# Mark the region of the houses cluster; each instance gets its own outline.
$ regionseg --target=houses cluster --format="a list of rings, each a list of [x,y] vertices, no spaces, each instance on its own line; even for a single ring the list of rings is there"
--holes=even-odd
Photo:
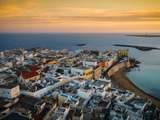
[[[52,50],[44,48],[35,48],[27,50],[22,48],[18,49],[3,51],[0,54],[0,120],[15,120],[19,119],[30,120],[145,120],[149,120],[153,118],[160,119],[160,110],[150,101],[146,101],[137,96],[132,92],[125,90],[118,89],[113,86],[111,80],[107,76],[106,70],[118,62],[122,61],[127,60],[128,56],[128,50],[121,50],[115,51],[109,50],[103,51],[105,52],[94,50],[80,50],[75,52],[66,50]]]

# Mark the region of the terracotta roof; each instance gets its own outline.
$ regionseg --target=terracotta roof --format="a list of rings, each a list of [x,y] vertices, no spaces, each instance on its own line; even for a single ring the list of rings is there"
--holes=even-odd
[[[25,71],[21,73],[21,75],[24,79],[28,79],[33,77],[39,75],[38,72],[34,71]]]
[[[40,74],[36,71],[39,69],[37,66],[29,66],[29,70],[26,70],[18,72],[17,73],[18,76],[22,76],[24,79],[28,79],[38,75]]]

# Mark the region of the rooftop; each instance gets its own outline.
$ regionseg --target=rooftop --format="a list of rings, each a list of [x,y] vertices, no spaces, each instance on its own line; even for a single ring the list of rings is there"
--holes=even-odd
[[[11,113],[1,120],[32,120],[30,119],[29,118],[18,113],[11,112],[13,113]]]
[[[0,89],[11,89],[17,86],[20,86],[17,84],[10,84],[8,85],[0,85]]]

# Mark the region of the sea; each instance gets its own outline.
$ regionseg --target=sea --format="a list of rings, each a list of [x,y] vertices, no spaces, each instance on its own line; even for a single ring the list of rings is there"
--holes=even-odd
[[[103,51],[107,49],[114,49],[112,50],[121,49],[127,49],[129,50],[129,54],[130,56],[135,58],[141,62],[140,67],[131,71],[126,74],[135,85],[149,94],[158,98],[160,98],[160,50],[142,51],[138,50],[134,48],[130,48],[116,47],[112,45],[115,44],[136,45],[154,47],[159,47],[160,49],[160,37],[142,37],[128,36],[124,34],[117,34],[95,33],[0,33],[0,51],[11,49],[20,48],[24,48],[28,49],[36,47],[40,47],[53,49],[56,50],[67,49],[72,51],[82,49],[90,49],[99,50]],[[86,44],[86,46],[77,46],[77,44]]]

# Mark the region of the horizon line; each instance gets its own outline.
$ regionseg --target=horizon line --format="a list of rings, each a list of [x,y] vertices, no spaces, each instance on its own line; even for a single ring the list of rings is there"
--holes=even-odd
[[[160,34],[160,32],[0,32],[0,34]]]

